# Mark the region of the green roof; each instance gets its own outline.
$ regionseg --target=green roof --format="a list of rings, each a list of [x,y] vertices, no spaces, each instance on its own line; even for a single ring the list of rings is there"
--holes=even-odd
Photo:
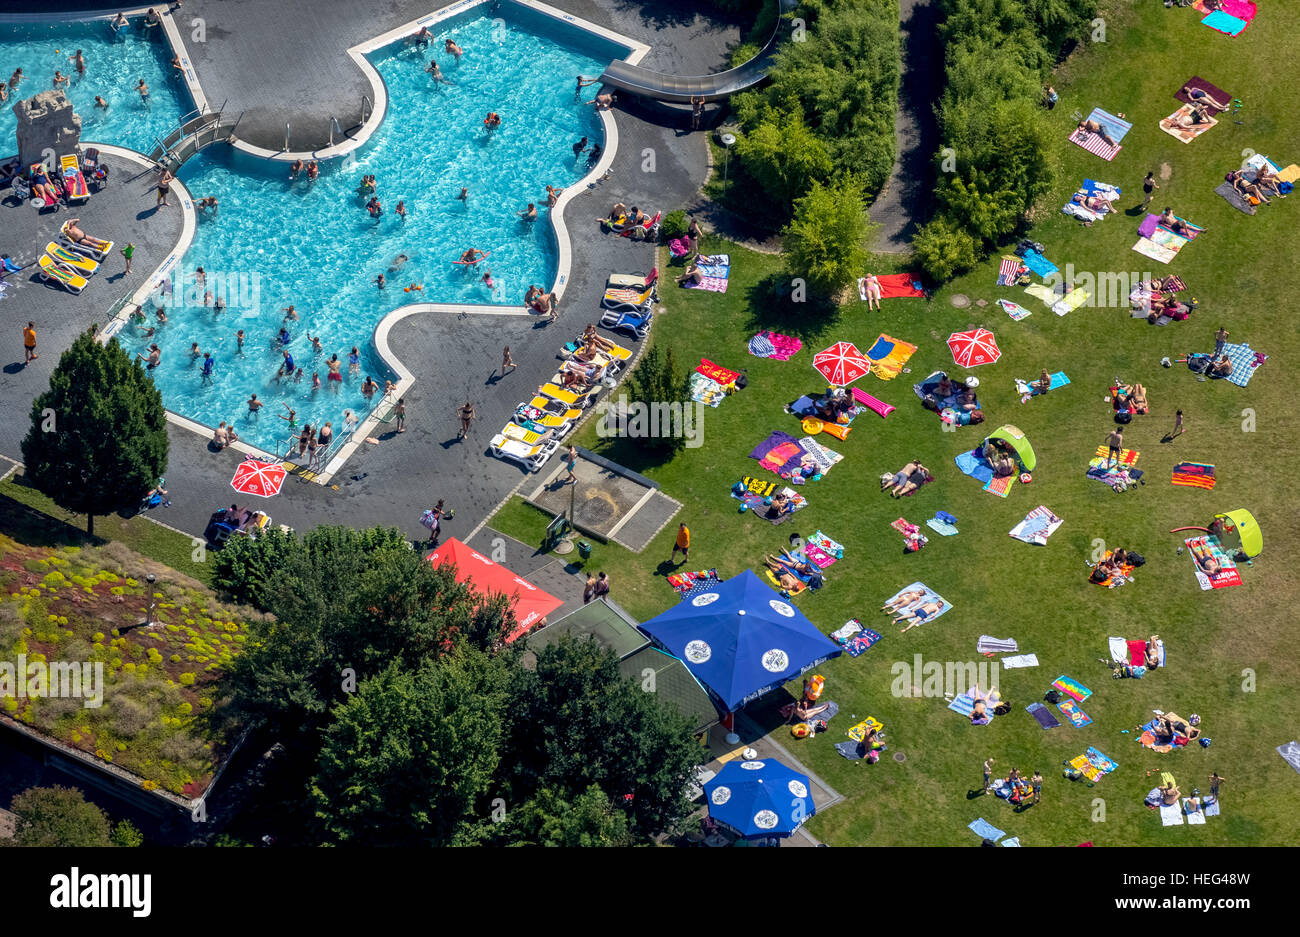
[[[699,733],[719,722],[719,715],[709,695],[681,661],[653,647],[646,647],[621,661],[620,668],[625,676],[637,682],[649,691],[651,687],[660,699],[675,707],[692,721],[693,732]],[[653,684],[646,683],[652,676]]]
[[[589,637],[595,640],[602,646],[614,652],[621,660],[647,646],[650,640],[637,629],[637,623],[620,608],[603,599],[597,599],[531,635],[528,639],[529,648],[536,651],[557,642],[562,635],[567,634],[577,637]]]

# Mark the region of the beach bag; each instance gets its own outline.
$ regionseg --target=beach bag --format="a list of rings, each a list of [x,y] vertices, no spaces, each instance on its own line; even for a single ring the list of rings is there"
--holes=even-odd
[[[998,704],[993,711],[995,715],[1000,716],[1007,715],[1011,710],[1011,705],[1005,701]]]
[[[1129,424],[1132,419],[1132,412],[1128,410],[1120,410],[1115,413],[1115,422],[1119,424]]]
[[[734,381],[734,385],[737,390],[744,389],[748,386],[748,378],[746,372],[742,372]]]
[[[1131,551],[1127,556],[1129,564],[1136,568],[1145,565],[1146,561],[1142,555]]]
[[[1053,704],[1057,703],[1062,699],[1062,695],[1060,691],[1054,688],[1052,688],[1045,693],[1044,700],[1049,703]]]

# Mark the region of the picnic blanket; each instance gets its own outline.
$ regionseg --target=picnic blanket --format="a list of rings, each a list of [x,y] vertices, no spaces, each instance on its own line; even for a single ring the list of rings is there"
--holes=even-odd
[[[1061,675],[1052,682],[1051,686],[1078,702],[1085,702],[1092,694],[1091,690],[1078,681],[1066,675]]]
[[[1058,727],[1061,725],[1060,721],[1056,718],[1044,704],[1040,702],[1034,702],[1026,707],[1026,712],[1027,710],[1043,729],[1048,729]]]
[[[1041,395],[1043,391],[1032,382],[1015,378],[1016,392],[1022,395],[1022,403],[1030,397]],[[1070,384],[1069,378],[1062,372],[1056,372],[1049,375],[1049,390],[1055,390]]]
[[[1269,357],[1253,350],[1247,343],[1229,343],[1224,346],[1223,352],[1229,359],[1233,367],[1231,372],[1226,379],[1231,383],[1241,387],[1247,386],[1256,369]]]
[[[1239,35],[1249,24],[1251,20],[1230,14],[1226,9],[1213,11],[1201,21],[1202,24],[1231,37]]]
[[[1004,669],[1017,669],[1034,667],[1039,666],[1039,662],[1035,653],[1024,654],[1011,656],[1002,658],[999,662]]]
[[[691,373],[689,379],[689,388],[691,400],[701,402],[715,409],[727,396],[725,388],[717,382],[696,371]]]
[[[1172,484],[1179,486],[1195,487],[1207,490],[1213,490],[1215,483],[1215,466],[1211,464],[1180,462],[1173,468]]]
[[[1096,106],[1088,116],[1087,120],[1095,121],[1105,128],[1110,137],[1115,141],[1114,145],[1108,144],[1099,135],[1077,127],[1069,137],[1070,141],[1107,161],[1112,161],[1122,148],[1121,142],[1123,138],[1132,127],[1132,124]]]
[[[1064,700],[1056,704],[1061,713],[1066,716],[1073,727],[1080,728],[1091,724],[1093,719],[1085,712],[1072,700]]]
[[[749,342],[749,352],[757,357],[770,358],[783,361],[788,360],[802,348],[802,343],[800,339],[769,331],[764,331],[756,334]]]
[[[695,369],[696,372],[709,378],[724,386],[731,385],[740,377],[740,373],[723,367],[705,358],[701,358],[700,363]]]
[[[1214,192],[1238,210],[1249,215],[1256,215],[1256,209],[1230,182],[1224,181],[1214,188]]]
[[[1006,835],[1005,832],[994,827],[981,817],[967,826],[982,839],[990,840],[995,842],[1001,839]]]
[[[1190,552],[1193,546],[1206,548],[1219,563],[1219,571],[1211,576],[1203,571],[1198,561],[1192,556],[1195,574],[1202,591],[1238,586],[1242,584],[1239,572],[1229,552],[1223,548],[1218,538],[1212,535],[1188,538],[1184,541]]]
[[[1028,513],[1008,534],[1013,538],[1034,545],[1046,545],[1048,539],[1063,523],[1063,519],[1057,516],[1044,506],[1040,505]]]
[[[882,380],[890,380],[898,376],[905,364],[917,350],[917,346],[894,338],[885,334],[881,334],[871,348],[864,355],[871,363],[870,372]]]
[[[751,452],[749,458],[757,460],[762,467],[787,478],[789,470],[785,467],[793,461],[796,468],[806,452],[794,437],[781,431],[774,431]]]
[[[1028,268],[1019,257],[1002,255],[997,282],[998,286],[1014,285],[1021,276],[1028,272]]]
[[[724,293],[727,291],[729,280],[725,278],[714,277],[706,275],[700,283],[688,282],[682,284],[683,288],[690,289],[698,289],[711,292]]]
[[[876,275],[876,279],[879,285],[881,298],[925,297],[918,275],[904,273],[895,274]],[[861,277],[858,282],[860,297],[863,301],[867,299],[866,285],[867,277]]]
[[[1186,144],[1191,142],[1209,129],[1217,125],[1219,121],[1212,116],[1200,123],[1190,123],[1193,108],[1192,104],[1184,104],[1168,116],[1160,120],[1159,125],[1161,130]]]
[[[1000,477],[992,477],[985,484],[982,490],[996,495],[1005,499],[1009,494],[1011,489],[1016,480],[1016,475],[1008,475]]]
[[[1234,99],[1234,95],[1216,86],[1199,75],[1196,75],[1181,84],[1173,96],[1178,101],[1188,104],[1193,103],[1192,98],[1182,90],[1184,87],[1203,90],[1213,98],[1222,103],[1231,103]]]
[[[668,584],[680,593],[689,590],[699,583],[704,582],[713,582],[719,580],[716,568],[713,569],[669,574],[667,578]]]
[[[996,300],[1013,321],[1018,321],[1031,315],[1031,311],[1016,303],[1005,299]]]

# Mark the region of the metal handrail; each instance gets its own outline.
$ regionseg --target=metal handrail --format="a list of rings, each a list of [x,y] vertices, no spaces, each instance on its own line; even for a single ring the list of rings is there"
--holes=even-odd
[[[285,152],[290,152],[290,125],[287,121],[286,126],[283,150]]]
[[[370,114],[373,110],[373,104],[369,96],[363,95],[362,102],[362,110],[360,123],[364,124]]]
[[[329,145],[332,146],[335,144],[335,130],[337,129],[340,134],[343,134],[341,126],[338,122],[336,117],[332,116],[330,117],[329,138]]]

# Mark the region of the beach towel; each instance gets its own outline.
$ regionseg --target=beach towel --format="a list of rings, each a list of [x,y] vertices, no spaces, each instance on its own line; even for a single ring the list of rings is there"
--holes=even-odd
[[[742,480],[741,484],[743,485],[747,492],[759,495],[761,497],[766,497],[771,495],[775,492],[777,487],[776,483],[767,480],[763,478],[758,478],[746,476]]]
[[[997,282],[998,286],[1014,285],[1019,278],[1027,269],[1019,257],[1003,255],[1001,260]]]
[[[724,278],[713,277],[705,275],[701,283],[697,283],[687,282],[682,284],[683,288],[690,289],[698,289],[711,292],[724,293],[727,291],[729,280]]]
[[[844,547],[824,534],[819,528],[807,541],[807,546],[814,546],[836,559],[843,559]]]
[[[978,836],[982,839],[991,840],[995,842],[1001,839],[1006,835],[1005,832],[994,827],[982,818],[980,818],[969,824],[969,828]]]
[[[718,383],[697,372],[691,372],[689,379],[689,385],[690,395],[692,400],[701,402],[713,408],[717,408],[727,395],[725,389]]]
[[[893,274],[877,275],[876,279],[880,288],[880,299],[910,297],[924,297],[925,293],[921,287],[919,277],[913,274]],[[866,277],[861,277],[858,282],[860,297],[863,301],[867,299]]]
[[[1300,774],[1300,741],[1290,741],[1275,749],[1282,758],[1295,770]]]
[[[1039,662],[1035,653],[1017,655],[1002,658],[999,662],[1004,669],[1019,669],[1039,666]]]
[[[981,635],[977,641],[977,652],[982,654],[987,653],[1011,653],[1018,650],[1017,642],[1013,639],[1001,639],[987,635]]]
[[[1146,641],[1139,639],[1126,641],[1126,647],[1129,665],[1136,667],[1141,666],[1146,667]]]
[[[1012,837],[1007,839],[1006,839],[999,843],[999,847],[1022,847],[1018,837]]]
[[[861,742],[857,741],[845,741],[834,744],[834,748],[839,754],[849,760],[860,760],[865,758],[867,754]]]
[[[1177,486],[1197,487],[1207,490],[1213,490],[1215,483],[1215,466],[1211,464],[1181,462],[1173,468],[1172,483]]]
[[[1122,466],[1114,466],[1104,457],[1095,457],[1090,461],[1085,473],[1088,477],[1102,482],[1118,492],[1124,491],[1136,483],[1143,473],[1141,470],[1133,469]]]
[[[1094,747],[1089,747],[1085,754],[1077,756],[1069,761],[1069,765],[1077,769],[1090,781],[1095,782],[1116,769],[1118,765]]]
[[[953,460],[962,473],[971,477],[982,483],[986,483],[992,480],[993,476],[992,468],[982,459],[976,455],[976,449],[960,454]]]
[[[1092,719],[1073,700],[1064,700],[1056,705],[1063,715],[1065,715],[1073,727],[1080,728],[1092,724]]]
[[[927,526],[938,533],[943,536],[954,536],[959,532],[956,526],[946,521],[934,517],[926,521]]]
[[[1003,498],[1007,498],[1016,479],[1016,475],[1009,475],[1000,477],[991,477],[982,489]]]
[[[1133,125],[1099,108],[1094,108],[1087,119],[1096,121],[1104,127],[1111,138],[1115,141],[1114,145],[1109,144],[1099,135],[1077,127],[1069,137],[1070,141],[1107,161],[1112,161],[1122,148],[1121,141]]]
[[[1197,75],[1182,83],[1174,94],[1174,98],[1182,103],[1189,104],[1193,103],[1192,98],[1183,91],[1184,87],[1203,90],[1213,98],[1222,103],[1231,103],[1235,96]]]
[[[1191,802],[1191,798],[1183,798],[1182,803],[1183,810],[1186,816],[1186,821],[1188,825],[1204,825],[1206,821],[1204,812],[1200,808],[1193,809]]]
[[[693,590],[700,585],[710,585],[719,581],[719,577],[716,569],[670,574],[667,578],[668,582],[678,593],[682,595]]]
[[[879,732],[884,728],[882,722],[870,716],[851,727],[847,732],[848,737],[855,742],[862,742],[868,729],[872,728]]]
[[[1122,662],[1126,660],[1128,656],[1128,648],[1126,640],[1122,637],[1112,636],[1108,638],[1108,649],[1111,660],[1115,662]]]
[[[1267,359],[1266,354],[1261,360],[1260,353],[1255,351],[1246,343],[1229,343],[1224,346],[1223,352],[1229,359],[1233,367],[1232,371],[1227,377],[1228,382],[1241,387],[1245,387],[1262,361]]]
[[[862,626],[858,619],[851,619],[838,629],[830,633],[830,637],[841,645],[845,643],[863,630]]]
[[[1184,823],[1184,815],[1180,804],[1176,803],[1167,805],[1161,804],[1159,809],[1162,825],[1166,826],[1181,825]]]
[[[821,548],[813,544],[806,544],[804,548],[804,552],[809,562],[821,569],[824,569],[836,562],[836,558],[822,551]]]
[[[1131,466],[1135,465],[1139,458],[1141,452],[1122,448],[1120,452],[1119,464],[1125,466]],[[1109,447],[1104,444],[1098,446],[1095,456],[1104,459],[1108,456]]]
[[[769,331],[764,331],[757,334],[751,339],[749,347],[750,353],[758,357],[765,357],[783,361],[788,360],[802,348],[802,343],[800,339]]]
[[[1015,381],[1017,393],[1030,396],[1037,396],[1043,393],[1033,382],[1016,378]],[[1069,378],[1062,372],[1056,372],[1049,375],[1049,390],[1055,390],[1070,384]]]
[[[781,431],[775,431],[749,454],[750,458],[756,459],[763,467],[787,478],[790,470],[785,467],[793,461],[796,469],[805,451],[795,438]]]
[[[1246,197],[1236,190],[1232,183],[1224,181],[1215,188],[1214,192],[1239,211],[1249,215],[1257,214],[1255,206],[1251,205]]]
[[[1300,165],[1292,163],[1277,174],[1279,182],[1286,182],[1295,183],[1300,180]]]
[[[1061,675],[1052,682],[1051,686],[1078,702],[1085,702],[1092,694],[1091,690],[1078,681],[1066,675]]]
[[[855,658],[871,647],[881,639],[881,635],[870,629],[863,629],[862,632],[850,639],[844,646],[845,651],[851,657]]]
[[[729,279],[730,255],[720,254],[708,256],[702,255],[697,258],[697,266],[706,278]]]
[[[1024,264],[1035,274],[1045,278],[1058,272],[1058,268],[1044,256],[1033,250],[1027,250],[1023,257]]]
[[[1088,223],[1095,222],[1104,218],[1104,214],[1093,210],[1069,200],[1062,208],[1062,213],[1069,215]]]
[[[1090,295],[1086,289],[1076,288],[1068,293],[1051,306],[1052,310],[1057,316],[1063,316],[1085,304]]]
[[[1038,299],[1049,307],[1053,306],[1061,298],[1063,294],[1059,294],[1052,288],[1042,284],[1035,284],[1025,288],[1025,293]]]
[[[1008,300],[1000,299],[997,302],[1007,313],[1012,320],[1019,321],[1029,316],[1032,313],[1027,309],[1014,302]]]
[[[1185,539],[1185,544],[1189,549],[1189,556],[1192,560],[1195,576],[1203,591],[1239,586],[1242,582],[1236,565],[1228,551],[1224,550],[1217,537],[1211,535]],[[1204,572],[1191,552],[1193,546],[1206,548],[1219,563],[1219,571],[1212,576]]]
[[[1035,545],[1045,546],[1049,537],[1063,524],[1063,519],[1058,517],[1044,506],[1040,505],[1028,513],[1009,533],[1012,538]]]
[[[740,373],[718,365],[706,358],[702,358],[695,371],[711,379],[724,386],[732,384],[740,377]]]
[[[805,462],[811,460],[815,468],[815,474],[825,475],[835,465],[843,460],[843,456],[839,453],[824,446],[812,437],[804,437],[799,440],[799,444],[806,454]]]
[[[751,354],[759,358],[773,357],[776,351],[775,347],[770,340],[762,332],[752,337],[748,344],[748,349]]]
[[[1201,20],[1202,24],[1231,37],[1237,36],[1249,25],[1249,21],[1232,15],[1223,10],[1216,10]]]
[[[1185,103],[1167,117],[1160,120],[1159,125],[1161,130],[1187,145],[1206,131],[1218,124],[1218,119],[1212,116],[1199,123],[1189,123],[1194,106]]]
[[[865,356],[871,363],[870,372],[881,380],[890,380],[898,376],[905,364],[917,350],[917,346],[890,336],[882,334]]]
[[[824,704],[826,708],[808,718],[808,722],[824,722],[829,723],[840,710],[838,703],[827,700]],[[797,704],[792,702],[780,707],[779,712],[783,718],[788,720],[795,715]]]
[[[763,496],[747,492],[741,496],[733,492],[732,496],[744,502],[748,509],[746,513],[760,518],[776,526],[784,523],[791,519],[792,515],[808,506],[808,502],[803,496],[788,489],[781,489],[787,492],[790,504],[790,509],[776,517],[768,516],[768,507]],[[776,579],[768,572],[769,577],[775,585]]]
[[[1163,246],[1146,237],[1140,239],[1133,245],[1132,250],[1160,263],[1169,264],[1177,255],[1177,251]]]
[[[1041,728],[1048,729],[1059,727],[1062,723],[1051,713],[1049,709],[1040,702],[1034,702],[1026,707],[1026,711],[1037,721]]]
[[[1220,815],[1220,805],[1218,801],[1211,796],[1207,796],[1202,799],[1203,814],[1207,817],[1214,817]]]

